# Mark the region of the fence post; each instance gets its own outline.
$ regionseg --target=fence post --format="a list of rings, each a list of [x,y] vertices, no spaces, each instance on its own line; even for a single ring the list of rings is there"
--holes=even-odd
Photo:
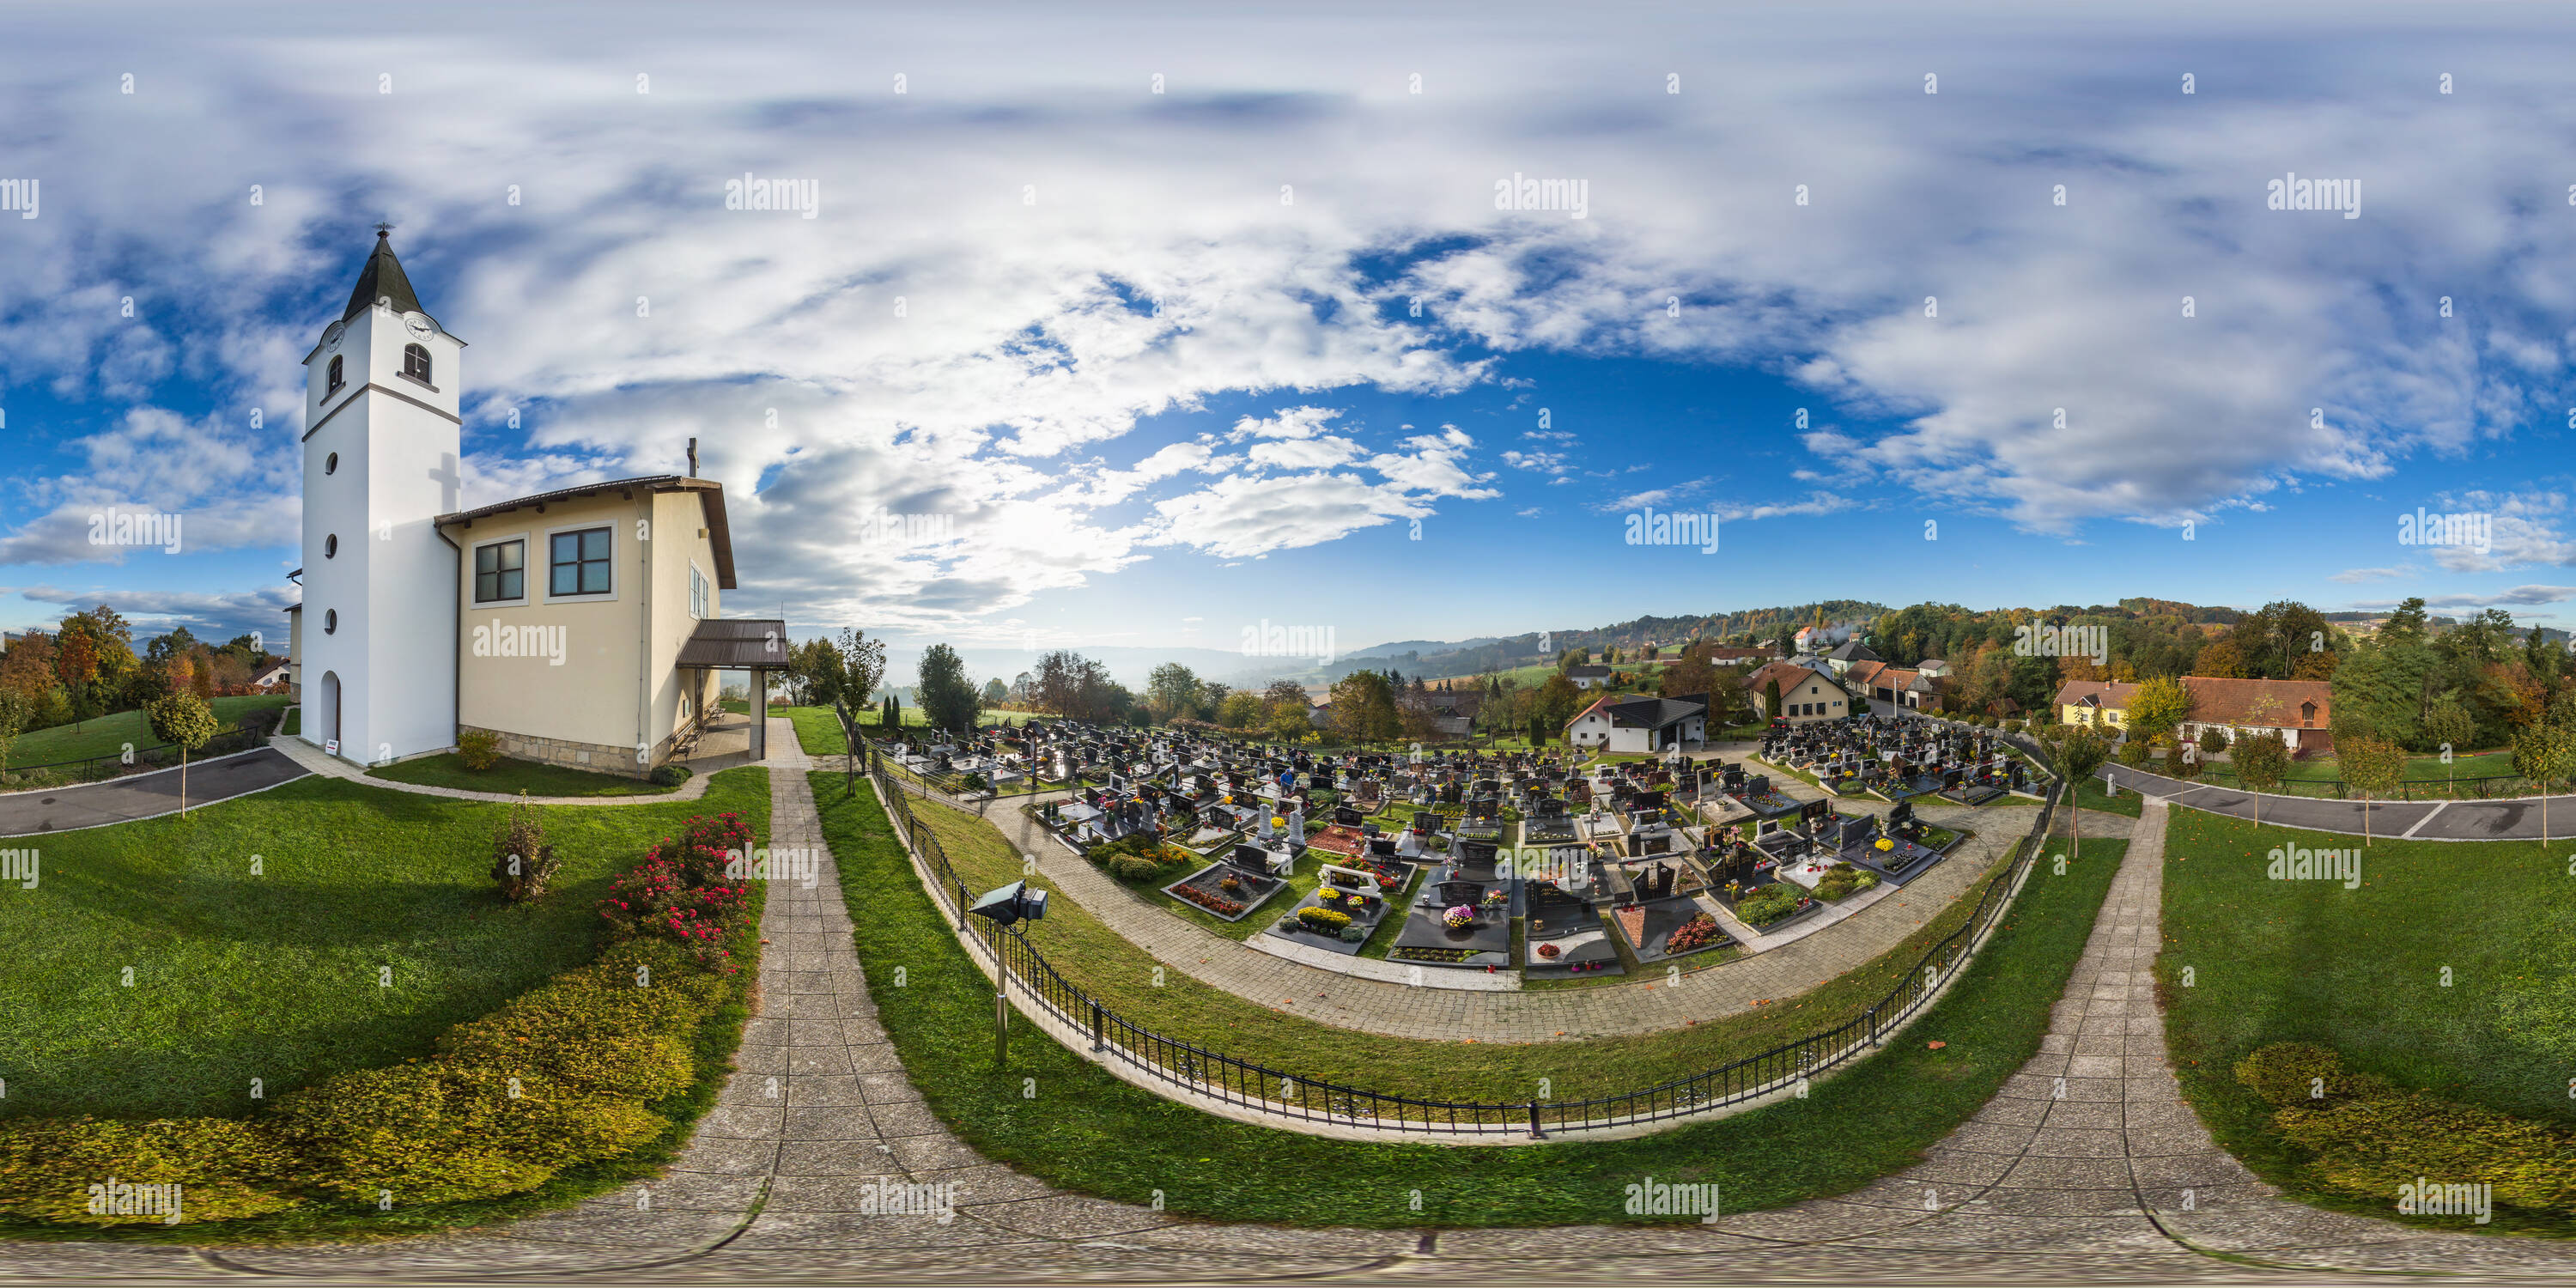
[[[1100,1002],[1095,999],[1090,1004],[1090,1012],[1092,1035],[1092,1051],[1097,1052],[1105,1050],[1105,1024],[1103,1008]]]
[[[1880,1004],[1873,1004],[1868,1011],[1869,1045],[1874,1048],[1878,1047],[1881,1042],[1879,1027]]]
[[[1527,1103],[1528,1131],[1529,1138],[1535,1140],[1546,1139],[1541,1127],[1540,1102],[1534,1100]]]

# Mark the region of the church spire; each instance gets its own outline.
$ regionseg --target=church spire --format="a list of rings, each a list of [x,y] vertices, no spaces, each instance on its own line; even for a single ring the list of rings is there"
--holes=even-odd
[[[413,289],[389,242],[389,223],[377,226],[377,242],[359,277],[343,315],[344,322],[357,316],[380,298],[389,298],[394,311],[423,311]]]

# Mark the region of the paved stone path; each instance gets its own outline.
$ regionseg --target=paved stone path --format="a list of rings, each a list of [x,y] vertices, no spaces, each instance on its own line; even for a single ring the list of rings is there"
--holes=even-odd
[[[2562,1281],[2576,1271],[2576,1246],[2540,1240],[2433,1234],[2282,1202],[2209,1143],[2167,1066],[2147,967],[2157,951],[2165,806],[2150,802],[2039,1055],[1921,1165],[1845,1196],[1693,1226],[1462,1231],[1298,1229],[1185,1221],[1147,1208],[1069,1195],[978,1157],[927,1114],[875,1020],[828,855],[815,890],[773,886],[762,924],[772,940],[737,1075],[667,1178],[495,1230],[370,1245],[261,1249],[0,1243],[0,1277],[41,1282],[238,1282],[249,1276],[411,1283],[552,1277],[611,1282],[1049,1280],[1217,1282],[1288,1277],[1427,1282],[1651,1278],[1723,1283],[1914,1282],[1964,1283],[2372,1282],[2395,1270],[2436,1282]],[[772,848],[821,843],[793,738],[773,761]],[[955,1183],[953,1217],[859,1215],[865,1185]]]
[[[1020,808],[1027,800],[962,801],[927,793],[941,802],[984,818],[1020,853],[1034,857],[1047,880],[1120,935],[1168,965],[1237,996],[1343,1028],[1413,1039],[1452,1041],[1465,1034],[1494,1043],[1564,1041],[1652,1032],[1720,1018],[1799,995],[1887,952],[1982,879],[2034,822],[2027,812],[1955,807],[1919,811],[1925,821],[1954,829],[1981,828],[1942,864],[1833,926],[1775,948],[1685,975],[1677,986],[1655,977],[1580,989],[1470,992],[1360,977],[1265,953],[1210,932],[1155,905],[1066,849]],[[1785,785],[1812,800],[1822,793],[1793,781]],[[1844,801],[1844,806],[1885,811],[1885,803]]]

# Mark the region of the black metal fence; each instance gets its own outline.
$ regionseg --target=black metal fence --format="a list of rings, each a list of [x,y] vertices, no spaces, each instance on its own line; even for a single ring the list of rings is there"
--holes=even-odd
[[[104,781],[128,774],[180,765],[181,750],[176,744],[163,744],[127,752],[25,766],[11,765],[0,776],[0,790],[28,789]],[[193,762],[257,748],[265,743],[265,728],[248,724],[216,734],[204,745],[187,753],[187,760]]]
[[[1190,1093],[1287,1119],[1386,1130],[1470,1134],[1574,1132],[1615,1128],[1683,1117],[1781,1092],[1864,1053],[1929,1002],[1970,960],[1977,944],[2003,914],[2045,842],[2045,828],[2061,787],[2053,783],[2036,821],[1963,924],[1924,953],[1898,986],[1864,1011],[1833,1027],[1713,1069],[1626,1093],[1577,1101],[1492,1102],[1428,1100],[1314,1080],[1157,1033],[1118,1014],[1061,975],[1025,937],[964,913],[974,895],[950,865],[934,831],[915,822],[905,792],[924,789],[896,778],[869,742],[853,741],[898,833],[934,878],[934,895],[965,937],[1055,1020],[1089,1035],[1091,1050]]]

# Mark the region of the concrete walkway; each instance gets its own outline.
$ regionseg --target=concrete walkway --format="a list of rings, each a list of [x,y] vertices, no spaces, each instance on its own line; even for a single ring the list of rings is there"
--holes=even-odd
[[[2540,840],[2545,834],[2552,840],[2576,836],[2576,796],[2549,796],[2545,819],[2542,796],[2493,800],[2383,801],[2338,800],[2252,792],[2237,788],[2188,783],[2122,765],[2105,765],[2101,776],[2121,786],[2205,811],[2243,818],[2258,817],[2263,824],[2299,829],[2361,835],[2447,841]]]
[[[92,783],[0,794],[0,837],[40,835],[130,822],[177,812],[181,809],[182,770],[173,768]],[[192,811],[201,806],[261,791],[306,776],[309,771],[293,759],[270,747],[199,762],[185,769],[186,808]]]
[[[1940,865],[1828,929],[1719,966],[1686,973],[1673,985],[1657,970],[1640,979],[1576,989],[1474,991],[1434,988],[1334,971],[1216,935],[1151,903],[1070,851],[1020,810],[1027,798],[974,802],[923,792],[937,802],[983,817],[1021,854],[1033,857],[1049,882],[1120,935],[1169,966],[1249,1001],[1355,1031],[1432,1041],[1547,1042],[1648,1033],[1724,1017],[1797,996],[1892,949],[1984,877],[2034,821],[2028,813],[1956,808],[1919,811],[1925,821],[1955,829],[1984,827]],[[1845,801],[1847,807],[1885,811],[1883,801]],[[1822,793],[1793,781],[1784,788],[1814,799]]]

